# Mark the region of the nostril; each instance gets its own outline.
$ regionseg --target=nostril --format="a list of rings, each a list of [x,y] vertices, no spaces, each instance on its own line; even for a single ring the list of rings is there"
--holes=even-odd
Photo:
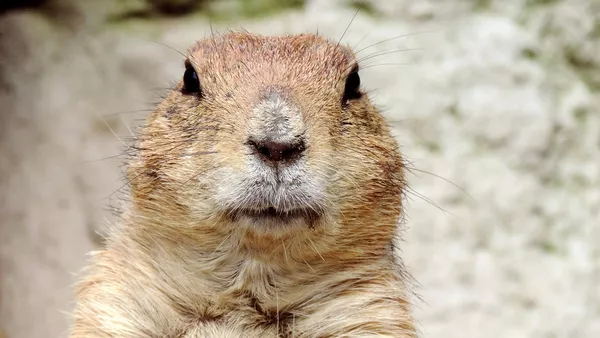
[[[265,146],[258,146],[256,149],[261,155],[266,157],[270,157],[271,152],[269,148]]]
[[[303,140],[297,140],[290,142],[284,142],[278,141],[266,140],[261,142],[249,141],[248,143],[263,160],[274,162],[292,161],[296,159],[301,155],[305,148]]]

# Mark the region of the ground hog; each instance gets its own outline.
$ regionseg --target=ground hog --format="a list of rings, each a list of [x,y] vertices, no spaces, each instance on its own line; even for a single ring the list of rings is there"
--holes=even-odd
[[[314,35],[267,37],[244,33],[231,33],[198,41],[190,48],[181,80],[152,113],[136,141],[136,154],[129,165],[127,180],[131,187],[130,201],[119,224],[109,232],[105,249],[97,253],[79,286],[75,316],[70,337],[383,337],[415,337],[405,272],[393,245],[402,213],[402,198],[404,187],[403,162],[396,143],[379,112],[361,88],[358,63],[350,48]]]

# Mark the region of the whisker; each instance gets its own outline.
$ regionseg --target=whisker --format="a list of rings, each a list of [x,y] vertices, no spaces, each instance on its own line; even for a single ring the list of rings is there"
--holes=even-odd
[[[355,48],[370,34],[370,32],[366,32],[368,33],[364,35],[351,49],[354,51]],[[355,53],[356,55],[356,52]]]
[[[315,271],[314,269],[307,261],[303,259],[303,260],[306,264],[312,271],[314,273],[316,273],[316,269]]]
[[[286,249],[285,242],[284,244],[283,239],[281,242],[284,253],[284,257],[286,262],[289,262]]]
[[[175,48],[164,43],[159,41],[153,40],[148,40],[150,41],[157,44],[161,45],[170,49],[174,51],[180,55],[185,58],[187,58],[187,55],[184,53]]]
[[[222,245],[226,242],[231,238],[233,233],[229,233],[224,239],[215,249],[212,253],[212,255],[214,255]]]
[[[441,176],[425,170],[419,169],[415,167],[411,167],[405,166],[406,170],[416,176],[418,176],[412,171],[415,171],[427,174],[433,176],[442,180],[450,184],[458,189],[470,198],[473,202],[477,203],[477,200],[464,189],[457,184]]]
[[[311,239],[309,235],[305,233],[305,235],[308,240],[311,244],[311,245],[315,251],[324,262],[325,260],[318,250],[314,243]]]
[[[378,42],[372,44],[360,49],[360,50],[353,52],[356,54],[358,54],[363,51],[367,49],[386,42],[406,37],[429,33],[436,32],[436,30],[432,30],[430,31],[426,31],[410,33],[404,34],[394,37],[382,40]]]
[[[120,117],[121,122],[124,124],[130,133],[133,139],[136,140],[137,140],[137,137],[136,136],[125,120],[124,121],[123,117]]]
[[[89,163],[102,161],[114,159],[118,159],[125,160],[129,159],[130,156],[124,157],[121,156],[125,156],[128,154],[122,153],[114,155],[112,155],[107,157],[95,159],[87,160],[83,160],[82,163]]]
[[[106,117],[123,115],[128,114],[143,113],[147,113],[151,112],[155,110],[155,108],[151,108],[147,109],[143,109],[126,111],[125,111],[107,114],[103,114],[102,116]]]
[[[360,10],[360,7],[359,7],[354,14],[351,20],[345,29],[343,33],[338,42],[338,45],[340,45],[344,37],[351,25],[354,21]]]
[[[388,63],[374,64],[368,65],[361,67],[362,70],[371,68],[375,67],[384,66],[400,66],[409,65],[413,65],[416,63],[410,62],[404,62],[400,63]]]
[[[378,52],[368,55],[357,60],[358,63],[361,63],[367,60],[377,57],[396,53],[410,51],[417,51],[424,50],[424,48],[405,48],[403,49],[399,49],[395,50]]]
[[[99,117],[110,132],[114,135],[116,139],[122,143],[125,147],[130,148],[130,146],[125,142],[124,142],[122,138],[120,138],[114,130],[102,115],[96,113],[97,117]]]
[[[443,208],[434,202],[430,199],[419,193],[410,186],[407,185],[405,188],[405,192],[417,197],[435,207],[445,213],[452,216],[457,218],[462,219],[462,218],[451,212]]]

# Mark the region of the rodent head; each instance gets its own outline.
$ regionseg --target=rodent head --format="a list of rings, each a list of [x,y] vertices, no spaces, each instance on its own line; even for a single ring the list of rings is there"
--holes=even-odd
[[[373,238],[384,240],[392,237],[401,211],[403,177],[401,157],[384,121],[361,88],[357,62],[350,49],[315,35],[267,37],[240,32],[198,41],[190,50],[181,81],[155,109],[138,139],[139,153],[130,168],[129,175],[135,207],[177,231],[187,232],[209,226],[211,231],[227,233],[239,229],[258,237],[299,236],[298,231],[328,237],[328,241],[371,242]]]

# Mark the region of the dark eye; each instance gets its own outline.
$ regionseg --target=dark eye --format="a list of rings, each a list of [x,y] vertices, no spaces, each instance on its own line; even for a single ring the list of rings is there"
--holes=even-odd
[[[350,100],[358,99],[363,95],[360,91],[360,78],[358,73],[358,69],[354,69],[347,77],[345,86],[344,95],[342,101],[343,104],[348,104]]]
[[[201,89],[200,82],[198,76],[196,72],[189,62],[186,62],[186,69],[183,76],[183,83],[182,94],[201,94]]]

